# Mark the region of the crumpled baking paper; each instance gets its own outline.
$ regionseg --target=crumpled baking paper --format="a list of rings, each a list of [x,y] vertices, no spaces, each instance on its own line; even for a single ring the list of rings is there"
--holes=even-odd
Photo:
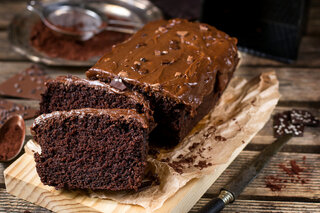
[[[154,184],[138,192],[108,192],[104,191],[94,192],[89,192],[89,196],[96,197],[103,199],[110,199],[121,203],[138,205],[143,207],[149,212],[153,211],[161,207],[166,200],[172,196],[189,181],[195,178],[200,178],[206,175],[214,173],[217,165],[227,163],[232,154],[239,146],[249,143],[252,139],[265,124],[268,120],[280,97],[279,90],[279,83],[274,72],[268,72],[262,74],[258,77],[249,81],[239,77],[234,77],[229,84],[216,106],[208,115],[203,118],[191,132],[178,146],[171,150],[161,150],[156,158],[151,156],[148,157],[149,169],[158,176],[160,184]],[[29,146],[34,151],[35,147]]]

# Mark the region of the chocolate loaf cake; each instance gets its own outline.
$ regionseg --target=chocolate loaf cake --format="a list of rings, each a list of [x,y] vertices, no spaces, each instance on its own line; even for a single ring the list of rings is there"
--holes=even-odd
[[[149,123],[147,118],[133,110],[119,109],[93,109],[88,108],[68,111],[58,111],[48,114],[43,114],[36,119],[31,129],[35,140],[41,147],[41,153],[35,153],[36,168],[42,182],[47,185],[53,186],[58,189],[85,189],[98,190],[102,189],[115,191],[120,190],[137,190],[141,184],[146,165],[146,161],[148,146]]]
[[[125,86],[144,95],[150,102],[155,121],[158,125],[150,135],[150,143],[162,146],[171,146],[175,145],[184,138],[201,118],[211,110],[223,92],[232,76],[238,62],[237,47],[237,40],[209,25],[189,22],[180,18],[167,21],[163,20],[149,23],[124,43],[118,45],[109,53],[105,55],[91,68],[86,73],[88,79],[109,83],[117,79],[122,79]]]
[[[150,108],[149,102],[140,94],[133,91],[129,91],[121,81],[121,79],[115,82],[111,82],[111,85],[98,81],[92,81],[79,78],[75,76],[60,76],[55,79],[46,82],[46,89],[42,96],[40,104],[40,114],[49,113],[55,111],[67,111],[73,109],[90,108],[105,109],[112,108],[133,109],[140,113],[144,113],[151,123],[153,121],[153,112]]]

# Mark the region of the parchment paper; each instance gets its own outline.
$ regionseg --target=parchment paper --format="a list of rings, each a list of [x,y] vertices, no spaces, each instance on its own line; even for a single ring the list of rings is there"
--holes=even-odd
[[[148,157],[149,166],[151,171],[159,176],[160,185],[155,184],[138,192],[118,192],[114,193],[102,192],[90,192],[88,196],[114,200],[120,203],[140,205],[150,212],[160,208],[167,199],[173,195],[190,180],[196,178],[200,178],[206,175],[214,173],[217,165],[226,163],[236,149],[243,144],[247,144],[265,124],[268,120],[280,97],[278,90],[279,84],[274,72],[262,73],[259,77],[248,82],[242,78],[237,77],[233,78],[214,109],[207,116],[203,118],[187,137],[176,147],[172,150],[162,150],[156,158],[151,156]]]

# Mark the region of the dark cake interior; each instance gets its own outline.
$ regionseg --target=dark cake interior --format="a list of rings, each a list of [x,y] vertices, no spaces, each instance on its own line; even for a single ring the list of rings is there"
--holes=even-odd
[[[53,186],[57,189],[87,189],[98,190],[102,189],[111,190],[128,190],[132,189],[137,190],[141,184],[146,164],[148,145],[147,141],[148,135],[148,124],[146,119],[132,110],[116,109],[101,110],[91,109],[83,109],[79,110],[72,110],[68,112],[64,111],[41,115],[36,119],[31,131],[35,139],[41,146],[41,154],[35,153],[36,168],[42,182],[47,185]]]
[[[94,81],[90,81],[85,79],[81,79],[75,76],[60,76],[55,79],[46,82],[46,91],[42,94],[42,98],[40,104],[40,114],[49,113],[55,111],[67,111],[73,109],[89,108],[106,109],[118,108],[125,109],[134,109],[139,113],[143,113],[153,122],[152,112],[148,101],[144,99],[144,97],[136,92],[132,92],[124,89],[123,91],[120,90],[102,82]]]

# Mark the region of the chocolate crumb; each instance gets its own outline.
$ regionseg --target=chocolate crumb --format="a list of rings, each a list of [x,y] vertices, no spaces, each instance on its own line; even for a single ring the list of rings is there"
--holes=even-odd
[[[265,179],[266,188],[267,187],[271,189],[271,191],[281,191],[283,187],[285,186],[281,184],[281,179],[273,176],[271,175],[272,176],[267,176]]]
[[[201,144],[199,143],[194,143],[188,148],[191,153],[196,147],[197,147]]]
[[[221,136],[215,136],[215,140],[220,141],[226,141],[226,138]]]
[[[298,175],[299,175],[300,172],[304,171],[304,169],[298,166],[295,160],[291,160],[290,163],[292,172]]]
[[[212,166],[212,163],[207,163],[207,162],[203,160],[204,161],[199,161],[197,165],[194,166],[197,167],[201,170],[210,166]]]

